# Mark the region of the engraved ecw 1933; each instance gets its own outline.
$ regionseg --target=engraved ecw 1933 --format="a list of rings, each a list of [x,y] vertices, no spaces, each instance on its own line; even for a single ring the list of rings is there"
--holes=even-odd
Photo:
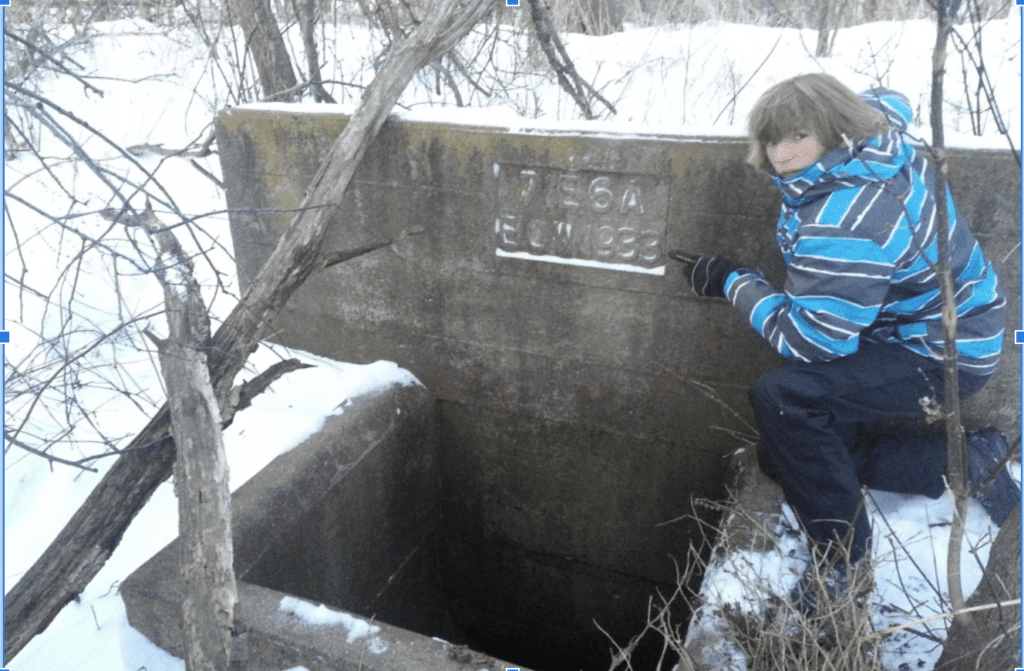
[[[605,172],[588,170],[561,170],[556,168],[495,164],[494,169],[497,186],[498,209],[494,227],[496,255],[653,274],[664,274],[664,245],[669,195],[668,179],[655,175]]]

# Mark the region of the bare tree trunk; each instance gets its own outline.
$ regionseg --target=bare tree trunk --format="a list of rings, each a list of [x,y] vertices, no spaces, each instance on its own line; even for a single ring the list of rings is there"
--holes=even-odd
[[[937,6],[937,35],[933,53],[931,101],[932,155],[935,160],[939,262],[938,273],[942,290],[945,370],[948,479],[954,498],[955,511],[947,554],[947,572],[951,609],[955,613],[971,607],[993,604],[1003,604],[996,608],[973,613],[954,614],[942,655],[935,666],[936,671],[965,671],[979,669],[1015,668],[1021,666],[1021,588],[1020,577],[1021,555],[1021,510],[1019,505],[1003,524],[993,546],[980,586],[965,604],[961,578],[961,551],[967,505],[964,431],[960,420],[956,342],[957,320],[948,246],[947,167],[944,146],[943,109],[943,79],[950,26],[948,0],[941,0]]]
[[[357,0],[364,17],[373,25],[383,30],[388,40],[388,45],[402,39],[408,35],[405,25],[418,25],[419,21],[412,13],[411,7],[407,4],[403,4],[404,11],[390,0],[374,0],[372,6],[367,4],[367,0]]]
[[[320,71],[317,47],[314,34],[317,15],[315,0],[296,0],[295,5],[295,11],[300,23],[306,55],[310,89],[313,93],[316,102],[327,102],[332,103],[336,102],[324,88]]]
[[[994,541],[981,583],[966,604],[968,608],[992,604],[1003,604],[974,614],[973,627],[965,627],[955,620],[949,629],[942,653],[935,667],[935,671],[975,671],[979,669],[1013,669],[1022,667],[1021,646],[1021,606],[1019,601],[1021,597],[1021,509],[1019,505],[1005,521]]]
[[[583,26],[586,33],[592,35],[608,35],[622,30],[625,13],[621,0],[580,0],[579,7]]]
[[[862,20],[866,23],[874,22],[878,20],[878,0],[866,0],[862,9]]]
[[[829,0],[819,0],[818,5],[818,18],[817,25],[818,33],[815,54],[816,57],[823,57],[828,55],[828,20]]]
[[[178,500],[181,561],[185,592],[182,609],[187,671],[226,671],[231,660],[232,634],[238,600],[233,565],[230,495],[227,461],[223,445],[220,410],[211,385],[205,350],[210,338],[209,316],[190,262],[172,233],[154,214],[148,204],[142,219],[163,260],[156,270],[164,290],[169,335],[166,341],[158,341],[159,357],[166,384],[171,417],[171,431],[177,451],[175,467],[175,488]]]
[[[815,57],[827,57],[831,55],[842,12],[843,4],[835,2],[835,0],[818,0],[818,19],[817,26],[818,32]]]
[[[55,615],[82,590],[100,569],[119,542],[128,525],[157,487],[170,476],[175,456],[174,442],[169,433],[170,421],[169,407],[166,403],[129,445],[51,545],[7,595],[5,603],[5,658],[9,661],[31,639],[46,628]],[[253,399],[285,373],[309,366],[293,359],[275,364],[255,378],[232,391],[232,398],[238,397],[238,404],[220,410],[226,426],[234,414],[250,405]]]
[[[9,662],[34,636],[43,631],[66,604],[79,594],[102,567],[120,541],[129,523],[155,490],[170,474],[175,455],[172,441],[167,431],[170,415],[166,404],[129,445],[53,542],[6,596],[4,609],[5,659]]]
[[[954,500],[954,516],[947,553],[947,577],[951,607],[954,612],[963,611],[965,607],[961,576],[961,550],[967,506],[967,495],[965,483],[964,436],[960,413],[956,340],[957,324],[955,289],[950,269],[949,236],[949,216],[947,204],[947,167],[944,149],[944,135],[942,105],[943,97],[943,81],[950,25],[947,0],[941,0],[937,6],[937,33],[933,51],[930,111],[933,137],[931,151],[935,163],[934,194],[936,201],[936,218],[938,253],[937,271],[943,303],[942,322],[944,335],[945,387],[944,407],[947,439],[947,478]],[[964,625],[969,625],[970,614],[963,613],[954,617]]]
[[[595,118],[588,99],[588,94],[592,95],[606,105],[611,112],[615,113],[615,107],[580,77],[557,34],[543,0],[529,0],[532,21],[538,41],[552,69],[555,73],[560,85],[574,100],[587,119]]]
[[[232,11],[245,32],[247,49],[253,54],[264,99],[282,91],[295,88],[297,84],[296,76],[279,27],[273,14],[269,0],[229,0]]]
[[[223,414],[234,378],[266,330],[296,289],[314,272],[388,243],[379,241],[348,252],[322,253],[321,246],[328,224],[333,221],[354,170],[409,80],[419,69],[453,47],[486,14],[487,0],[449,0],[437,7],[412,35],[394,48],[341,136],[336,140],[284,236],[244,296],[213,337],[208,355],[211,381]],[[135,515],[169,474],[176,455],[173,441],[166,432],[170,411],[166,404],[115,463],[51,545],[7,595],[5,614],[5,656],[9,661],[77,595],[100,570]]]

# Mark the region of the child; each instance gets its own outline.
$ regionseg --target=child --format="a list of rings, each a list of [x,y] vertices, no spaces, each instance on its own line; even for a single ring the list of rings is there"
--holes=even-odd
[[[923,416],[921,403],[928,398],[944,399],[943,339],[940,290],[934,267],[937,257],[934,171],[924,152],[913,148],[903,135],[912,116],[907,99],[892,90],[873,89],[858,95],[827,74],[806,74],[779,83],[763,94],[750,115],[751,163],[768,173],[783,197],[776,238],[788,270],[782,291],[771,286],[762,274],[723,259],[703,257],[677,250],[668,254],[686,265],[686,274],[698,296],[727,298],[785,359],[784,365],[761,378],[749,391],[760,434],[759,467],[779,483],[811,539],[813,554],[831,566],[825,575],[836,592],[845,588],[846,570],[833,564],[841,556],[856,564],[868,550],[871,534],[860,487],[938,497],[945,491],[946,447],[943,432],[874,433],[871,426],[888,419]],[[959,393],[964,399],[982,388],[996,367],[1002,344],[1006,301],[993,269],[947,194],[950,226],[949,243],[958,314]],[[1008,451],[1004,437],[993,428],[967,433],[969,487],[983,482]],[[1004,471],[977,495],[995,521],[1000,524],[1017,504],[1018,487]],[[801,607],[813,608],[807,573],[792,594]]]

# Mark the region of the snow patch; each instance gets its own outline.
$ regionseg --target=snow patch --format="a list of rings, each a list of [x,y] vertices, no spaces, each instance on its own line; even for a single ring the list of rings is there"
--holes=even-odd
[[[551,255],[537,255],[524,252],[509,252],[496,247],[495,252],[497,256],[502,257],[561,264],[565,265],[586,267],[662,276],[665,274],[665,266],[661,266],[649,268],[627,264],[620,264],[573,258],[567,258]]]
[[[776,546],[772,551],[745,550],[729,552],[723,557],[717,557],[709,564],[701,589],[701,593],[706,603],[715,607],[729,606],[738,611],[749,614],[759,612],[763,609],[766,593],[786,597],[809,560],[806,537],[797,531],[798,527],[791,521],[796,518],[788,504],[782,504],[782,514],[772,530]]]
[[[379,633],[381,629],[376,625],[372,625],[365,621],[343,612],[333,610],[322,604],[317,606],[291,596],[284,596],[279,605],[279,611],[295,616],[314,626],[341,626],[348,630],[346,642],[350,644],[361,638]],[[380,640],[375,638],[370,643],[377,641],[378,647],[384,645],[384,650],[388,649]]]
[[[358,398],[380,394],[395,386],[424,386],[415,376],[392,362],[383,361],[362,365],[340,362],[299,350],[263,343],[250,357],[246,367],[235,379],[236,385],[254,377],[278,361],[294,358],[313,367],[293,371],[280,378],[265,392],[254,399],[251,408],[237,415],[233,424],[224,431],[224,442],[230,465],[229,476],[232,492],[250,479],[276,457],[297,447],[321,429],[329,417],[342,414]]]

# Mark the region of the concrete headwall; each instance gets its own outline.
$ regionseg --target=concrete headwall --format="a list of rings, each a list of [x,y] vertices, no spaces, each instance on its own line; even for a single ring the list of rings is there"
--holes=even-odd
[[[677,247],[721,255],[759,267],[779,283],[783,269],[773,239],[779,199],[768,180],[743,164],[744,144],[734,138],[597,135],[390,121],[369,148],[328,235],[325,252],[351,249],[387,237],[394,245],[326,271],[308,281],[273,326],[280,342],[338,359],[362,363],[387,358],[410,370],[440,399],[441,477],[448,596],[468,615],[458,625],[485,639],[519,637],[540,648],[566,644],[560,628],[577,625],[602,652],[609,646],[590,620],[615,633],[631,635],[642,629],[649,594],[676,580],[672,557],[683,558],[697,527],[684,519],[692,497],[719,497],[726,481],[727,453],[738,444],[724,429],[744,429],[730,413],[691,384],[710,385],[728,407],[750,420],[745,390],[780,359],[724,301],[696,299],[665,251]],[[329,110],[265,105],[225,110],[218,119],[218,136],[240,278],[247,285],[272,251],[322,158],[348,119]],[[1009,333],[1019,320],[1020,172],[1001,152],[953,152],[950,178],[957,202],[1010,291]],[[969,424],[996,424],[1017,436],[1020,355],[1008,337],[1004,364],[997,380],[968,408]]]
[[[274,671],[301,666],[312,671],[464,671],[467,656],[486,668],[511,668],[511,663],[469,652],[457,644],[464,637],[447,614],[436,568],[439,526],[438,428],[436,403],[424,387],[397,385],[346,401],[344,412],[329,415],[319,429],[291,449],[279,455],[231,495],[234,565],[249,671]],[[182,550],[177,538],[131,574],[119,587],[131,626],[175,656],[186,657],[181,604],[186,592],[180,565]]]
[[[426,621],[441,622],[435,586],[406,569],[422,562],[437,532],[439,493],[437,466],[438,427],[435,404],[429,392],[420,386],[397,386],[355,399],[344,412],[328,417],[321,428],[291,450],[280,455],[232,494],[232,515],[234,566],[239,585],[250,584],[360,612],[387,613],[391,624],[416,628]],[[185,656],[180,613],[183,585],[180,542],[176,539],[134,572],[121,587],[131,625],[176,656]],[[413,587],[403,590],[400,582],[411,581]]]

